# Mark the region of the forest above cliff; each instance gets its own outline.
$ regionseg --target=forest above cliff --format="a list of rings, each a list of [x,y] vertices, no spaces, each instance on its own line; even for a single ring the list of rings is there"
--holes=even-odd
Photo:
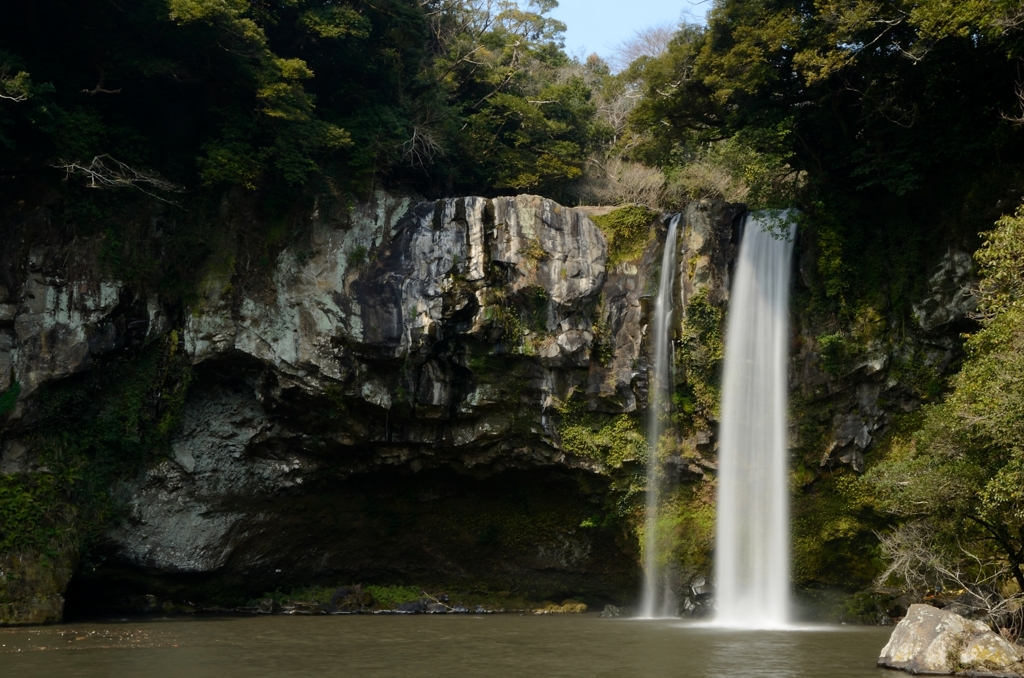
[[[667,209],[700,197],[718,197],[757,206],[801,205],[820,253],[818,290],[823,312],[854,313],[858,303],[883,304],[904,317],[926,271],[949,242],[971,250],[997,217],[1013,211],[1021,184],[1020,9],[1017,2],[742,0],[720,0],[709,13],[706,26],[683,24],[667,43],[643,46],[637,59],[617,75],[595,54],[582,62],[565,54],[560,37],[564,26],[548,16],[554,0],[389,0],[385,2],[148,0],[137,3],[30,3],[5,6],[0,34],[0,173],[8,210],[41,200],[43,187],[60,187],[82,224],[112,208],[102,187],[141,191],[186,208],[190,215],[232,186],[259,194],[264,209],[277,212],[321,189],[351,201],[378,186],[413,190],[425,195],[539,193],[566,203],[641,203]],[[193,259],[202,235],[182,234],[181,259]]]

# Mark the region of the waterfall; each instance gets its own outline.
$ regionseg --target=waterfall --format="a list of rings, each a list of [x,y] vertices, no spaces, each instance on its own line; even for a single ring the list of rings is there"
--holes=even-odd
[[[789,212],[747,215],[729,302],[721,410],[716,543],[716,585],[717,623],[746,628],[777,628],[787,625],[789,602],[789,534],[787,424],[788,303],[794,223]]]
[[[660,471],[657,456],[658,443],[661,435],[664,411],[669,400],[672,357],[670,353],[670,335],[672,323],[672,294],[675,276],[677,231],[681,215],[677,214],[670,220],[662,261],[652,334],[653,339],[652,368],[648,391],[648,451],[646,502],[646,522],[644,552],[645,578],[641,609],[641,616],[647,618],[659,616],[676,616],[676,610],[668,609],[671,604],[671,591],[667,581],[663,583],[658,554],[657,522],[659,502]],[[657,605],[659,588],[662,592],[661,606]]]

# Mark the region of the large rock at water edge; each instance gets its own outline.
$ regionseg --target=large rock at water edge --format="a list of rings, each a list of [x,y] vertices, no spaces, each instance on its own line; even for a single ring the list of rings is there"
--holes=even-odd
[[[895,628],[888,643],[880,652],[878,666],[904,670],[913,674],[949,674],[962,671],[998,671],[1010,669],[1022,659],[1018,648],[990,630],[985,623],[966,619],[956,614],[921,604],[911,606],[906,616]]]

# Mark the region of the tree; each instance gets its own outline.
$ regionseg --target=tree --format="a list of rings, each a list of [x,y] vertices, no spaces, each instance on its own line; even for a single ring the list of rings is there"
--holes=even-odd
[[[665,52],[677,32],[677,26],[671,23],[663,22],[639,30],[630,38],[619,44],[613,51],[610,64],[618,71],[624,70],[640,58],[656,58]]]
[[[910,449],[883,462],[866,476],[877,488],[884,510],[905,520],[926,521],[929,526],[927,546],[949,562],[966,550],[978,555],[977,568],[1002,567],[1024,594],[1024,389],[1020,388],[1024,380],[1024,207],[1016,215],[1002,218],[993,230],[984,234],[984,243],[976,255],[982,277],[978,290],[982,328],[966,340],[967,356],[960,372],[951,380],[952,390],[944,402],[927,407],[922,428]]]
[[[485,29],[468,35],[479,44],[453,43],[453,51],[438,58],[438,69],[445,74],[449,100],[463,122],[455,141],[460,156],[474,159],[456,170],[452,185],[485,187],[484,191],[535,191],[556,197],[568,181],[580,176],[589,146],[595,113],[591,90],[562,49],[561,35],[566,26],[545,15],[558,4],[552,0],[531,0],[525,10],[513,2],[504,0],[480,9],[472,24]]]

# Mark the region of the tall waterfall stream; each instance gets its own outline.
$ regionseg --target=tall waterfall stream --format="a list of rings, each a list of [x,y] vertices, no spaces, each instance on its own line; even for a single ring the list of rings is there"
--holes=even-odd
[[[721,409],[715,565],[717,624],[747,628],[780,628],[789,620],[790,551],[787,469],[787,380],[789,295],[793,224],[788,211],[769,215],[747,214],[729,301]]]
[[[640,615],[646,618],[675,616],[676,610],[672,608],[671,587],[663,583],[663,575],[658,556],[657,520],[660,501],[659,493],[660,473],[657,456],[658,443],[661,436],[663,411],[669,402],[672,357],[670,353],[670,332],[672,325],[672,293],[674,285],[676,262],[676,245],[681,215],[677,214],[670,221],[662,260],[653,327],[653,372],[649,387],[648,429],[647,436],[648,450],[646,501],[646,524],[644,549],[645,567],[645,581]],[[659,590],[662,594],[659,605]]]
[[[787,472],[787,381],[789,293],[794,224],[788,212],[746,215],[729,303],[721,411],[715,568],[716,624],[744,628],[768,629],[784,627],[789,619],[789,522]],[[663,255],[653,326],[653,343],[647,439],[649,448],[644,554],[645,578],[640,617],[649,618],[676,616],[675,601],[659,556],[658,521],[661,477],[657,452],[670,391],[672,360],[670,345],[679,214],[670,221]]]

